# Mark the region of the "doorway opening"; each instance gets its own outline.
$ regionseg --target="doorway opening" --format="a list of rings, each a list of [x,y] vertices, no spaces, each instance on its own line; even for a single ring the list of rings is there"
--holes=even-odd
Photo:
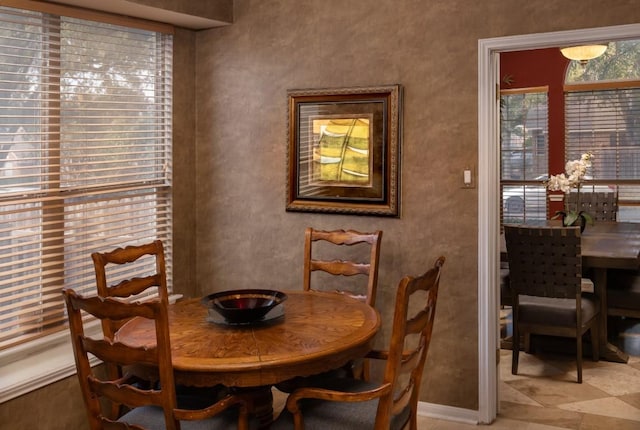
[[[496,418],[499,406],[498,379],[498,360],[500,355],[499,334],[499,254],[500,160],[499,103],[497,95],[499,79],[499,58],[501,52],[535,49],[584,44],[604,40],[617,40],[640,38],[640,24],[629,25],[496,38],[479,40],[478,49],[478,183],[479,198],[478,203],[478,311],[479,400],[478,423],[489,424]]]

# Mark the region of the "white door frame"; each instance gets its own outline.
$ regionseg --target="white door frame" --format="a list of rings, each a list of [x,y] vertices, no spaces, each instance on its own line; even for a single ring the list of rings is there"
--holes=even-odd
[[[495,420],[499,406],[498,391],[499,325],[498,321],[499,297],[498,291],[499,281],[499,183],[500,179],[499,136],[499,104],[497,95],[499,82],[499,52],[505,52],[573,45],[591,42],[606,41],[634,38],[640,38],[640,24],[514,36],[479,40],[478,45],[478,339],[479,399],[478,422],[487,424]]]

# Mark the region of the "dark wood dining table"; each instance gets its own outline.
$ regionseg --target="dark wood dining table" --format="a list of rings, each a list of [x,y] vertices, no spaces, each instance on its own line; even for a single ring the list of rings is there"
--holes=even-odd
[[[640,266],[640,223],[622,222],[612,222],[598,221],[591,225],[587,225],[582,235],[581,248],[583,268],[589,270],[594,284],[594,291],[600,301],[600,311],[601,315],[599,330],[600,357],[605,360],[624,363],[628,362],[628,355],[609,342],[607,336],[607,272],[611,269],[639,270]],[[501,241],[501,259],[506,262],[506,244],[502,236]]]
[[[364,303],[346,295],[330,292],[304,291],[285,291],[288,297],[284,304],[284,312],[281,317],[250,325],[228,325],[218,318],[210,318],[207,307],[198,299],[183,300],[169,306],[169,319],[172,356],[176,384],[192,386],[213,386],[217,384],[244,389],[257,393],[262,393],[263,399],[271,400],[271,386],[298,376],[307,376],[338,368],[353,360],[363,357],[372,347],[373,340],[380,327],[380,317],[377,310]],[[136,318],[126,323],[117,333],[117,340],[134,345],[149,345],[155,343],[155,334],[153,326],[148,320]],[[263,417],[273,412],[270,404],[256,413]]]

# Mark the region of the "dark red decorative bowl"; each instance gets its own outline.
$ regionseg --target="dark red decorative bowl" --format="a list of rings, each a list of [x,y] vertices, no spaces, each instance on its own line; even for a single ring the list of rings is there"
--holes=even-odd
[[[259,321],[264,318],[266,314],[276,306],[284,302],[287,298],[286,294],[275,290],[259,289],[244,289],[240,290],[232,290],[211,294],[201,299],[204,305],[220,314],[227,322],[234,324],[245,324]]]

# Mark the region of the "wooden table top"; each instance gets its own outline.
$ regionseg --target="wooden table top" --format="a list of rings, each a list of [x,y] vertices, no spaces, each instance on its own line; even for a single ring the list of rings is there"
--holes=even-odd
[[[620,269],[638,269],[640,265],[640,223],[620,222],[605,222],[599,221],[592,225],[588,225],[582,235],[581,249],[584,267]]]
[[[296,376],[305,376],[337,368],[354,359],[364,356],[371,348],[374,337],[380,326],[380,315],[374,308],[347,296],[335,293],[318,292],[286,291],[288,298],[284,303],[284,317],[262,325],[242,326],[228,326],[207,321],[208,309],[197,299],[185,300],[169,306],[170,335],[172,346],[172,359],[177,384],[200,386],[209,386],[219,383],[229,386],[252,387],[276,384]],[[142,345],[155,343],[155,334],[149,320],[134,319],[123,326],[118,332],[117,339],[130,344]]]

